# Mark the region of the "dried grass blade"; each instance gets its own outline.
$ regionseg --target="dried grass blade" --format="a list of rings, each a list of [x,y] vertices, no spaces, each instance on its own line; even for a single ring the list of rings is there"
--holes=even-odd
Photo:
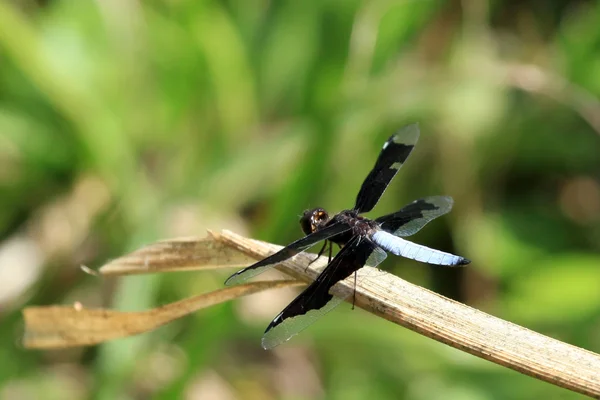
[[[217,269],[227,267],[242,267],[254,263],[254,259],[227,245],[216,240],[211,234],[204,238],[180,238],[162,241],[147,246],[111,261],[100,268],[99,273],[105,276],[110,276],[168,272]]]
[[[359,275],[366,272],[368,279],[359,279],[355,289],[355,297],[348,297],[348,301],[355,301],[356,305],[376,315],[458,349],[544,381],[596,398],[600,398],[600,355],[540,334],[449,299],[382,271],[373,279],[368,267],[359,269]],[[250,256],[260,258],[268,255],[279,248],[273,245],[245,238],[224,229],[216,238]],[[278,266],[286,273],[308,280],[317,273],[313,266],[306,268],[306,260],[299,254]],[[354,290],[354,280],[350,277],[336,284],[330,291],[334,294],[343,294]]]
[[[304,283],[294,280],[279,280],[255,282],[223,289],[192,297],[149,310],[138,312],[123,312],[105,309],[87,309],[79,307],[65,306],[30,307],[23,310],[25,325],[25,333],[23,341],[24,348],[64,348],[78,346],[92,345],[116,338],[130,336],[149,331],[174,320],[204,308],[233,299],[265,290],[300,285]]]

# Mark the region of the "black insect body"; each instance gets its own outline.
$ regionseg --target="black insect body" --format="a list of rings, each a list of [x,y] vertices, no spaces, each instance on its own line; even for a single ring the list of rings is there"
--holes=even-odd
[[[329,247],[329,263],[319,276],[269,324],[262,339],[262,344],[265,349],[274,347],[290,338],[311,324],[344,300],[329,294],[330,288],[367,264],[374,267],[381,263],[387,256],[386,251],[407,258],[432,264],[449,266],[464,265],[471,262],[465,258],[426,247],[403,239],[417,232],[432,220],[449,212],[453,204],[452,198],[447,196],[433,196],[414,201],[397,212],[372,220],[359,215],[371,211],[416,144],[419,136],[419,129],[417,123],[403,128],[385,142],[375,165],[361,186],[353,209],[342,211],[330,218],[323,207],[305,211],[300,220],[300,225],[306,236],[290,244],[274,254],[234,274],[226,281],[226,285],[240,283],[307,249],[320,241],[325,241],[318,257]],[[331,261],[332,242],[342,248]]]

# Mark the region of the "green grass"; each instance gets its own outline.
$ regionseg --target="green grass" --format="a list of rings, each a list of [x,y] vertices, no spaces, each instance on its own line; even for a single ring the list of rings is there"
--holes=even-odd
[[[79,264],[94,266],[154,240],[183,235],[203,235],[206,229],[230,229],[282,245],[300,236],[297,218],[304,209],[320,205],[334,211],[350,207],[384,140],[398,127],[419,121],[422,133],[417,149],[371,215],[384,215],[419,197],[441,193],[455,197],[454,212],[427,227],[415,240],[474,260],[461,274],[391,257],[383,266],[407,279],[524,326],[599,353],[600,305],[595,282],[600,282],[600,156],[599,4],[588,1],[551,3],[406,1],[190,1],[106,2],[30,1],[0,3],[0,293],[0,398],[95,399],[174,398],[229,393],[243,399],[273,398],[382,399],[574,399],[582,397],[477,359],[360,312],[337,310],[273,354],[260,350],[260,334],[279,309],[276,292],[259,304],[244,300],[205,311],[149,334],[72,352],[36,352],[20,349],[21,308],[29,304],[69,304],[76,300],[90,306],[142,309],[221,287],[225,276],[206,273],[127,278],[116,282],[97,280],[78,271]],[[17,249],[15,259],[2,258],[8,248]]]

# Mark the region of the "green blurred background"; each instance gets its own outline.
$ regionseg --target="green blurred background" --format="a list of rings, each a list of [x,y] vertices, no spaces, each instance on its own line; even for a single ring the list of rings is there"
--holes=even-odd
[[[595,352],[600,350],[600,3],[595,1],[392,1],[112,0],[108,1],[2,0],[0,4],[0,341],[0,399],[353,399],[476,400],[499,399],[577,399],[583,397],[455,350],[345,305],[271,353],[260,349],[260,337],[269,320],[293,297],[293,291],[268,292],[207,309],[151,333],[91,348],[41,352],[21,349],[21,310],[25,305],[73,304],[141,310],[221,287],[228,272],[188,273],[103,280],[81,273],[80,264],[92,267],[158,239],[203,234],[206,229],[227,229],[282,245],[301,236],[297,217],[305,208],[322,206],[334,212],[352,206],[359,186],[373,164],[383,141],[400,126],[418,121],[422,130],[420,144],[370,216],[386,214],[417,198],[441,193],[455,197],[454,211],[430,225],[413,240],[473,259],[467,269],[442,269],[390,256],[383,267],[403,278],[523,326]]]

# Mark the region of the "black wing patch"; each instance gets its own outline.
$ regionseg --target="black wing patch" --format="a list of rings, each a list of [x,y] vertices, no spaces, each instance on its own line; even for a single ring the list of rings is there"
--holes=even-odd
[[[373,168],[363,183],[357,196],[356,203],[354,209],[359,213],[367,212],[372,210],[393,178],[406,160],[417,142],[419,135],[419,129],[418,124],[413,124],[405,127],[387,140],[383,146],[382,150]]]
[[[238,284],[261,273],[283,261],[307,249],[320,241],[342,233],[350,229],[348,225],[341,223],[336,223],[331,225],[310,234],[290,244],[274,254],[244,269],[237,272],[231,276],[225,281],[225,285],[231,285]]]
[[[310,285],[283,310],[268,326],[262,340],[263,348],[270,349],[286,341],[313,323],[342,302],[344,298],[335,297],[329,293],[330,288],[362,267],[366,264],[375,267],[387,257],[386,253],[368,240],[363,238],[355,237],[347,244],[341,250],[314,282]]]
[[[375,221],[381,224],[381,229],[397,236],[406,237],[414,234],[424,227],[428,223],[434,219],[449,212],[452,208],[453,204],[453,199],[448,196],[433,196],[417,200],[405,206],[398,212],[377,218]]]

